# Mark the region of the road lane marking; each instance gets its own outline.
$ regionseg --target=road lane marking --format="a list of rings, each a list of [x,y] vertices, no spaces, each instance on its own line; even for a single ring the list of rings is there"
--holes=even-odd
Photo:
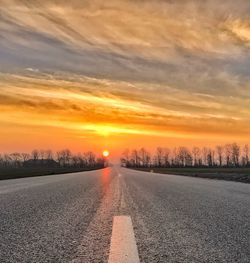
[[[108,263],[139,263],[139,257],[136,243],[133,229],[131,217],[129,216],[115,216],[113,219],[113,225],[110,250]]]

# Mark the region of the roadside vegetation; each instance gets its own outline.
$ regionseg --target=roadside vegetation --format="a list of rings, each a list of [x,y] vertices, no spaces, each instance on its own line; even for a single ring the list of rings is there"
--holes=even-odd
[[[233,144],[219,145],[214,148],[206,147],[198,148],[200,147],[193,147],[192,149],[185,147],[179,147],[171,149],[168,148],[158,147],[153,154],[148,151],[144,148],[131,150],[125,150],[121,159],[122,166],[139,170],[148,171],[159,173],[173,174],[209,178],[246,182],[250,183],[250,172],[249,149],[248,145],[241,146],[236,143],[231,143]]]
[[[17,152],[9,154],[0,154],[0,180],[4,179],[8,179],[26,177],[67,173],[86,171],[104,168],[105,166],[105,160],[102,158],[97,158],[94,153],[90,152],[81,153],[77,154],[72,154],[70,150],[66,149],[54,153],[50,150],[34,150],[30,153],[19,153]]]

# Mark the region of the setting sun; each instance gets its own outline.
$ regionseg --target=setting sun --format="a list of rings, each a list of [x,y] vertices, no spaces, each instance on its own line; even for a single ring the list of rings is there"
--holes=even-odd
[[[103,156],[106,157],[108,157],[110,153],[109,152],[108,150],[104,150],[103,152]]]

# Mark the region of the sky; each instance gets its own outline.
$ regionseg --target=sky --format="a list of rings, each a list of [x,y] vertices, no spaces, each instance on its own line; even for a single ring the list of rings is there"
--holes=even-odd
[[[229,142],[250,143],[250,1],[242,0],[153,0],[73,0],[69,1],[51,0],[0,0],[0,151],[29,151],[35,148],[50,148],[54,150],[67,147],[75,151],[92,150],[98,152],[107,147],[116,158],[124,149],[143,146],[150,149],[157,146],[198,145],[215,145]]]

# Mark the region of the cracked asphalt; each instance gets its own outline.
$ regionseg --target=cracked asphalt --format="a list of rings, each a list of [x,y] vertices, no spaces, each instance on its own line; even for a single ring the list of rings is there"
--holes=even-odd
[[[113,216],[120,215],[127,215],[131,216],[140,259],[140,262],[154,263],[163,262],[215,262],[250,263],[250,185],[241,183],[168,175],[153,174],[116,167],[110,167],[102,170],[87,172],[0,181],[0,263],[21,262],[68,262],[72,263],[89,262],[108,262]]]

